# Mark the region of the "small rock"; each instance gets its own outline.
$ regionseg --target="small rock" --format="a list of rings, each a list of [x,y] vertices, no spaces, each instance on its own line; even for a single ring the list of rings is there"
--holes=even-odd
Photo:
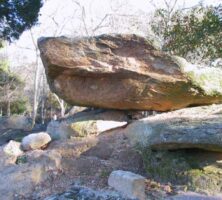
[[[21,143],[11,140],[10,142],[3,147],[3,151],[8,155],[13,156],[19,156],[23,154],[23,151],[21,149]]]
[[[46,146],[51,140],[51,139],[50,135],[45,132],[41,132],[36,134],[31,134],[23,138],[22,142],[22,146],[23,150],[29,150],[40,149]]]
[[[116,170],[118,171],[113,171],[109,177],[108,182],[109,186],[113,187],[114,188],[118,191],[122,193],[130,198],[136,198],[140,200],[145,200],[145,178],[141,176],[128,171]]]

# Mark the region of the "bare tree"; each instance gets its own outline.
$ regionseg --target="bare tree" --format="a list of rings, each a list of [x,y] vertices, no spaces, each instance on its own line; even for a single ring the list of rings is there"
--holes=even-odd
[[[36,41],[35,37],[34,39],[34,35],[32,31],[33,30],[30,30],[30,34],[34,49],[35,53],[35,70],[34,87],[34,94],[33,103],[32,120],[32,126],[34,127],[37,114],[38,104],[39,87],[39,83],[40,69],[39,52],[38,47]]]
[[[21,80],[19,80],[19,78],[13,74],[12,74],[9,72],[3,72],[5,71],[1,72],[0,89],[0,102],[2,103],[6,103],[6,109],[7,107],[6,115],[9,116],[11,115],[11,103],[19,99],[20,95],[20,91],[23,85]],[[1,107],[1,111],[2,113],[2,109]]]

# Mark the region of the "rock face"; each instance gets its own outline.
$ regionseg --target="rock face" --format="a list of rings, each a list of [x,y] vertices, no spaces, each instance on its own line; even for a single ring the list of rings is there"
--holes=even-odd
[[[21,149],[21,143],[11,140],[8,144],[5,145],[3,149],[6,154],[12,156],[19,156],[23,154],[23,151]]]
[[[111,130],[117,128],[125,126],[128,123],[126,122],[109,121],[97,120],[91,121],[78,121],[71,124],[70,126],[73,131],[75,135],[75,136],[82,137],[94,134],[99,134],[103,132]]]
[[[16,164],[9,163],[5,166],[0,166],[1,175],[0,178],[0,189],[1,199],[13,200],[18,199],[24,199],[23,197],[33,193],[33,188],[36,188],[40,183],[45,181],[51,177],[52,177],[52,173],[57,175],[61,167],[61,155],[57,152],[50,152],[38,150],[33,151],[29,152],[25,156],[22,163]],[[25,199],[37,199],[39,198],[33,198],[29,197]]]
[[[48,134],[44,132],[42,132],[35,134],[31,134],[23,138],[22,143],[22,149],[25,150],[33,150],[42,148],[46,146],[51,140],[50,134],[49,136]]]
[[[98,111],[94,110],[96,111],[91,111],[78,113],[69,118],[62,121],[51,121],[47,127],[47,131],[53,140],[54,139],[66,139],[72,137],[82,137],[94,134],[95,135],[102,133],[102,132],[118,128],[127,125],[127,120],[128,120],[127,116],[124,112],[118,111],[105,111],[101,110]]]
[[[149,147],[156,150],[170,149],[193,148],[197,148],[209,150],[214,151],[218,151],[222,152],[222,105],[214,105],[210,106],[207,106],[188,108],[162,114],[158,114],[141,120],[136,121],[130,125],[125,129],[125,132],[129,138],[132,144],[141,146],[145,147]]]
[[[128,171],[116,170],[118,171],[113,171],[109,177],[108,182],[109,186],[114,187],[117,191],[121,192],[125,195],[131,198],[133,198],[141,200],[145,200],[145,178],[141,176]]]
[[[73,105],[118,109],[151,110],[163,111],[182,108],[191,105],[198,105],[222,102],[222,91],[221,87],[222,77],[222,70],[218,68],[199,68],[188,63],[184,59],[177,57],[172,57],[158,50],[157,48],[144,38],[136,35],[101,35],[96,37],[70,39],[65,37],[53,38],[43,38],[39,39],[38,44],[48,80],[51,90],[57,94],[66,101]]]

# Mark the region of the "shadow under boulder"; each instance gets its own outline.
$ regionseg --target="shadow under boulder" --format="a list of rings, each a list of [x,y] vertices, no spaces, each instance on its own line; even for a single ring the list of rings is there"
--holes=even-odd
[[[183,190],[188,190],[210,194],[222,193],[222,153],[218,152],[210,152],[197,149],[171,150],[155,151],[148,149],[142,149],[142,155],[145,169],[149,178],[151,178],[161,182],[172,183],[173,185],[177,185],[182,186]]]

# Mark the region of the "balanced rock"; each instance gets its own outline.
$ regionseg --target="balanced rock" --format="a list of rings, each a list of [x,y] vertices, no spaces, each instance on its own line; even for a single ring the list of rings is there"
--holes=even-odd
[[[102,35],[94,37],[69,39],[65,37],[52,38],[39,38],[38,44],[48,80],[51,90],[63,99],[73,105],[77,105],[89,107],[96,107],[127,110],[131,109],[138,110],[151,110],[164,111],[182,108],[191,105],[202,105],[222,102],[222,89],[221,85],[222,79],[222,69],[209,67],[203,68],[189,64],[182,58],[170,56],[156,48],[151,42],[140,36],[139,35]]]
[[[138,145],[143,147],[147,147],[151,148],[155,150],[174,149],[191,148],[196,148],[222,152],[222,105],[212,105],[210,106],[204,106],[200,107],[186,108],[179,110],[156,115],[136,121],[131,124],[124,130],[126,135],[129,137],[130,141],[133,145]]]
[[[44,148],[51,140],[51,139],[50,135],[44,132],[39,132],[41,133],[31,134],[30,134],[22,139],[22,149],[25,150],[32,150]]]

